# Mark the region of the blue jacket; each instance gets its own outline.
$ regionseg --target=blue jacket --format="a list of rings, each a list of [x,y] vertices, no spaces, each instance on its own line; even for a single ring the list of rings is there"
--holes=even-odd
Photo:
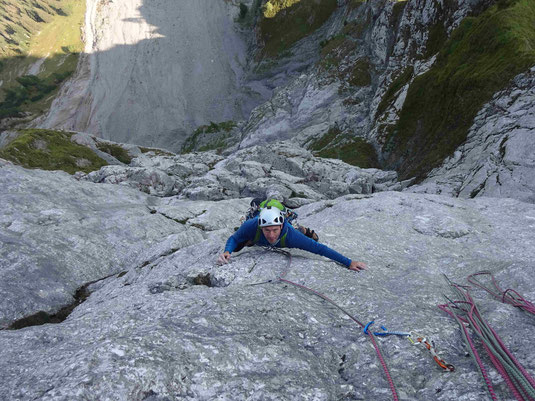
[[[323,244],[317,242],[303,234],[294,228],[285,220],[278,241],[275,245],[271,245],[261,232],[259,241],[254,245],[265,246],[270,246],[281,247],[280,240],[286,233],[285,246],[289,248],[299,248],[329,258],[346,266],[347,268],[351,264],[351,260]],[[248,240],[253,241],[257,232],[258,224],[258,216],[244,222],[241,226],[226,242],[225,251],[231,253],[236,249],[237,245]]]

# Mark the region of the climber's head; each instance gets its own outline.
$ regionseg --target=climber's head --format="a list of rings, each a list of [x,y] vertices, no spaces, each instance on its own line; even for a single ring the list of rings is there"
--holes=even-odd
[[[281,210],[275,207],[269,206],[263,209],[262,209],[258,218],[258,223],[262,230],[262,232],[269,243],[273,245],[278,241],[282,228],[284,221],[284,217]]]

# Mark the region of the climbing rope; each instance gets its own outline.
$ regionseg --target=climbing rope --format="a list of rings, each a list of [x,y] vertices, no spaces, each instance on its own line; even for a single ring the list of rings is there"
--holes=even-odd
[[[451,287],[461,299],[456,302],[446,298],[449,302],[438,307],[453,317],[462,329],[463,338],[470,349],[470,353],[477,363],[480,372],[486,384],[489,394],[493,400],[497,399],[490,379],[466,328],[470,327],[482,342],[484,348],[493,364],[504,380],[518,401],[535,400],[535,381],[507,348],[499,336],[488,324],[481,315],[478,308],[467,289],[450,281],[447,277],[445,277]]]
[[[350,313],[326,296],[306,286],[296,283],[285,278],[291,268],[292,256],[289,252],[275,248],[271,249],[285,255],[288,257],[288,263],[286,268],[278,278],[279,282],[283,282],[304,290],[313,294],[321,298],[336,307],[364,329],[365,328],[369,327],[370,323],[366,326]],[[373,345],[382,366],[393,397],[393,401],[399,401],[395,386],[390,374],[387,364],[375,339],[374,333],[367,331],[367,333]]]
[[[512,289],[508,289],[504,291],[499,287],[494,277],[490,271],[481,271],[476,273],[469,275],[467,279],[470,283],[486,291],[499,300],[504,303],[510,304],[532,314],[535,314],[535,305],[524,298],[516,291]],[[481,282],[475,277],[489,275],[495,290],[489,288],[481,283]]]

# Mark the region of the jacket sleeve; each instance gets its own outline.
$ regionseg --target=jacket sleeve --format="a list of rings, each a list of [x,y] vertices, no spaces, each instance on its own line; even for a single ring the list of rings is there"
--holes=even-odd
[[[248,240],[253,240],[256,233],[257,225],[257,218],[256,218],[245,221],[235,233],[227,240],[224,251],[231,253],[236,249],[237,245]]]
[[[325,245],[317,242],[298,231],[292,227],[289,226],[286,246],[290,248],[299,248],[328,258],[349,267],[351,263],[351,259],[348,258]]]

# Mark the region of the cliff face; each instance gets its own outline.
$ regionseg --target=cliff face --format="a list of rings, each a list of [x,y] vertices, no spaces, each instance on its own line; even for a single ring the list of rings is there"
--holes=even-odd
[[[166,1],[144,5],[138,0],[118,2],[89,1],[86,19],[86,54],[82,59],[77,76],[66,85],[46,117],[37,121],[39,126],[89,132],[114,141],[156,146],[178,151],[197,127],[210,122],[232,121],[236,128],[231,137],[225,136],[224,147],[239,142],[239,148],[280,140],[292,139],[301,145],[315,150],[314,143],[329,134],[331,143],[318,153],[343,158],[352,152],[360,152],[356,139],[367,141],[374,146],[381,168],[397,170],[401,178],[421,181],[465,142],[473,130],[485,135],[487,129],[477,131],[472,125],[487,127],[491,123],[480,119],[483,108],[500,91],[512,92],[513,78],[535,65],[535,55],[530,44],[535,43],[535,33],[529,21],[535,10],[527,0],[510,1],[474,0],[428,0],[395,2],[390,0],[293,2],[289,7],[278,9],[273,18],[260,17],[260,0],[182,3]],[[526,174],[512,171],[513,180],[533,193],[533,185],[524,178]],[[211,148],[210,139],[203,138],[204,148]],[[482,192],[469,190],[475,196]],[[462,197],[467,191],[457,191]]]
[[[36,129],[0,132],[0,348],[0,395],[13,400],[109,399],[134,401],[195,400],[394,400],[376,354],[358,323],[301,289],[279,280],[285,278],[325,294],[364,324],[376,320],[372,331],[396,330],[425,336],[456,372],[444,372],[426,349],[399,337],[377,338],[400,400],[482,400],[488,395],[485,380],[500,399],[512,399],[507,380],[483,358],[487,378],[468,355],[458,324],[435,306],[456,298],[443,275],[464,286],[468,275],[485,269],[493,274],[501,287],[514,289],[531,302],[535,299],[534,175],[535,86],[530,54],[533,0],[487,2],[482,0],[361,1],[293,0],[269,22],[255,22],[260,1],[150,1],[88,1],[86,49],[76,75],[64,86],[48,115],[34,124],[95,132],[98,136]],[[278,197],[297,211],[299,223],[315,230],[324,244],[370,267],[359,274],[320,256],[291,248],[292,258],[254,246],[232,254],[231,263],[221,267],[215,263],[227,239],[236,231],[254,196]],[[480,312],[531,377],[535,374],[532,316],[480,290],[470,289]],[[187,133],[200,124],[206,124],[189,137],[179,156],[160,149],[113,143],[97,136],[178,150]],[[334,156],[353,163],[364,162],[383,167],[366,169],[322,156]],[[478,335],[469,329],[478,352],[485,352]],[[510,31],[511,20],[521,29]]]
[[[81,64],[79,73],[61,94],[44,120],[39,122],[40,126],[84,131],[117,141],[165,147],[176,151],[186,135],[199,125],[210,121],[237,120],[243,119],[258,100],[242,82],[246,64],[246,41],[238,31],[239,25],[235,21],[238,9],[234,4],[222,1],[215,2],[206,0],[191,2],[161,1],[148,3],[137,0],[107,2],[90,0],[86,17],[86,56]]]
[[[378,0],[365,2],[352,1],[341,5],[322,28],[313,35],[298,42],[291,50],[295,54],[306,52],[313,42],[320,43],[317,62],[287,86],[277,88],[269,102],[254,109],[243,131],[241,147],[283,139],[291,139],[308,147],[322,137],[332,142],[330,154],[342,154],[359,149],[351,146],[357,136],[375,145],[382,168],[397,170],[401,179],[419,183],[466,141],[483,143],[491,132],[495,142],[503,142],[502,155],[507,147],[523,147],[528,154],[533,148],[532,135],[515,136],[517,145],[507,141],[506,132],[498,128],[521,120],[520,127],[529,131],[533,125],[533,113],[529,105],[531,97],[529,76],[523,76],[535,63],[535,31],[528,19],[535,16],[535,8],[531,2],[447,1],[418,1],[396,2]],[[480,186],[496,196],[508,196],[532,199],[535,188],[530,178],[533,172],[532,162],[512,163],[497,161],[490,164],[471,162],[473,174],[479,165],[486,165],[478,173],[469,191],[459,188],[464,184],[449,182],[454,173],[443,179],[438,176],[447,172],[451,163],[432,173],[447,186],[456,186],[458,190],[449,192],[461,196],[477,196],[485,193],[474,189]],[[507,172],[508,181],[515,182],[518,190],[499,189],[505,180],[487,179],[500,169]],[[487,147],[480,147],[481,154],[472,153],[472,158],[492,159],[492,151]],[[502,97],[500,117],[490,113],[497,97]],[[522,34],[517,34],[517,23],[521,25]],[[507,93],[514,95],[507,101]],[[333,127],[338,134],[333,138]],[[519,95],[523,100],[514,102]]]
[[[214,261],[248,207],[248,199],[214,201],[180,199],[176,197],[157,198],[122,185],[77,181],[65,173],[23,169],[0,161],[0,185],[10,191],[0,193],[0,240],[2,256],[0,260],[0,325],[14,330],[0,330],[0,345],[5,352],[0,360],[0,391],[7,400],[62,400],[66,399],[167,400],[260,399],[287,400],[392,399],[379,361],[363,329],[335,308],[311,294],[277,280],[287,270],[286,278],[325,294],[364,324],[375,319],[374,331],[384,324],[389,330],[413,331],[433,342],[440,358],[455,366],[456,372],[443,372],[423,346],[412,346],[407,339],[395,337],[377,338],[398,395],[401,400],[480,400],[486,397],[485,385],[472,358],[467,358],[457,323],[435,306],[453,296],[442,275],[464,285],[467,275],[483,269],[493,272],[502,288],[513,288],[532,301],[535,296],[535,283],[532,275],[535,245],[531,227],[535,214],[535,205],[509,199],[453,199],[447,196],[398,192],[385,192],[320,200],[297,209],[300,223],[315,229],[324,243],[351,258],[366,262],[370,270],[356,274],[322,257],[294,249],[290,266],[286,256],[254,247],[233,254],[229,265],[217,266]],[[528,372],[535,373],[531,316],[478,290],[472,294],[484,318],[497,332]],[[485,362],[498,398],[511,399],[502,377]],[[175,163],[177,171],[187,166]],[[299,157],[285,162],[297,164]]]

